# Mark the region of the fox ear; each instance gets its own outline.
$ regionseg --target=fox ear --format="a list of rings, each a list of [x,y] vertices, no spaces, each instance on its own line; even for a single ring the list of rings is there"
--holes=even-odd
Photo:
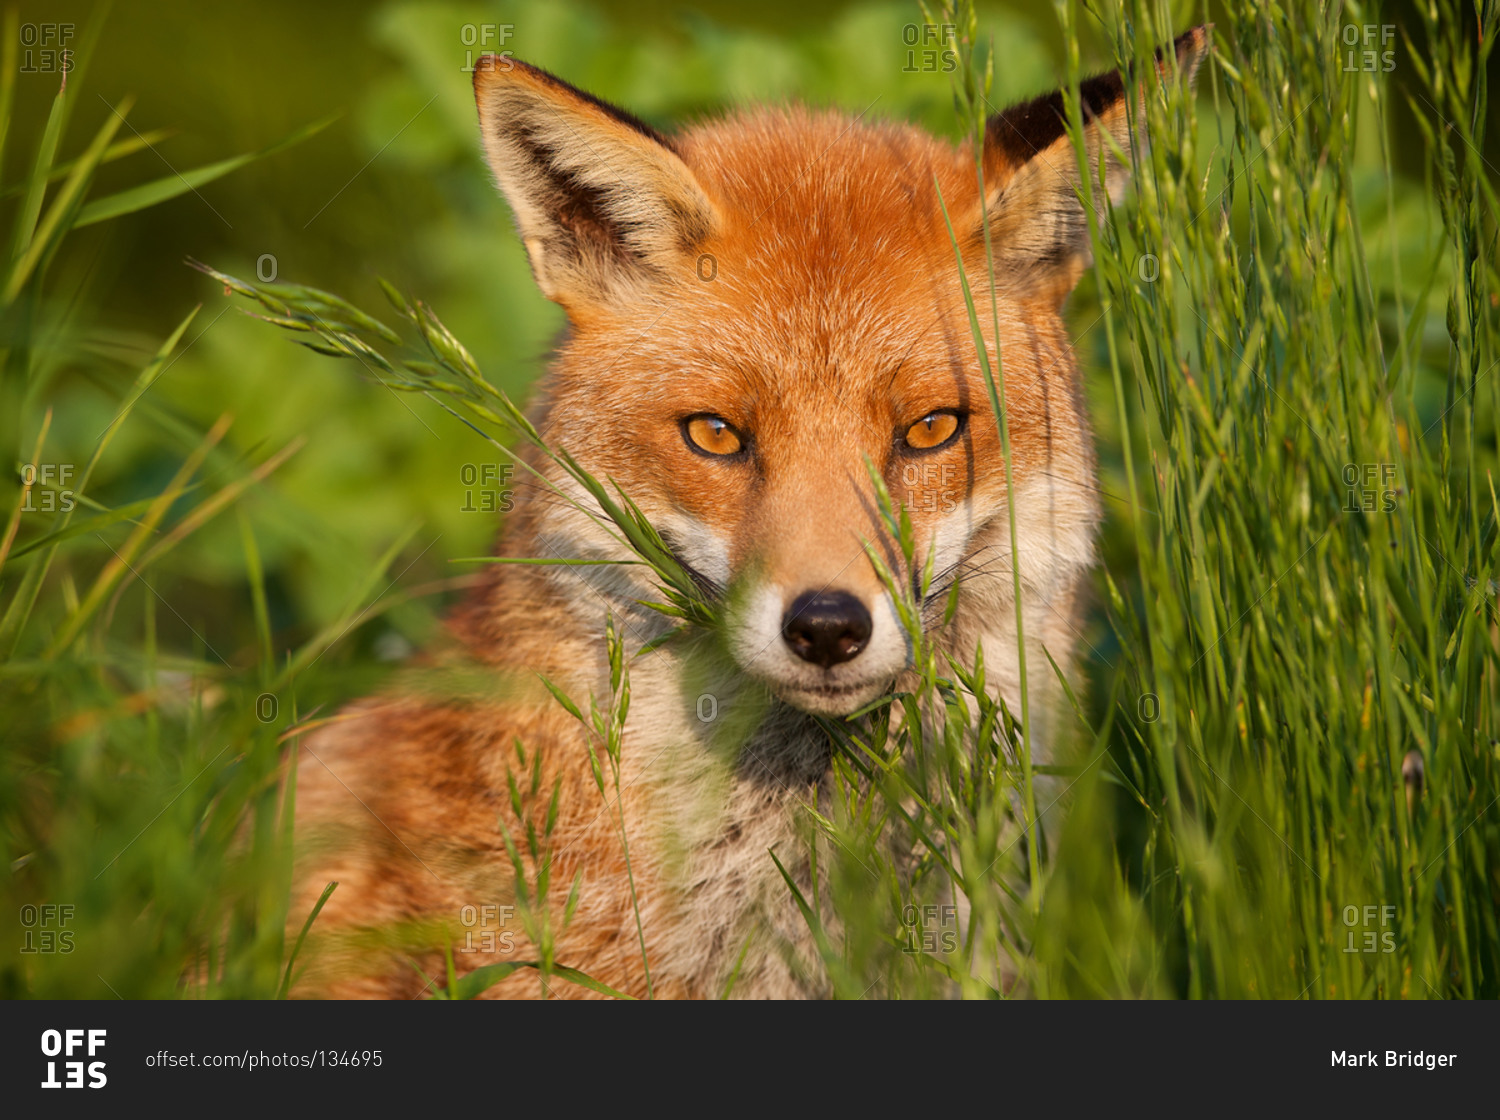
[[[485,55],[475,65],[474,87],[485,152],[496,181],[512,209],[536,279],[543,293],[575,315],[621,302],[669,270],[691,267],[690,249],[714,230],[718,220],[713,204],[666,138],[641,121],[565,83],[542,70],[508,57]]]
[[[1068,294],[1091,259],[1086,215],[1082,205],[1078,162],[1071,138],[1067,135],[1063,91],[1058,91],[1006,110],[988,119],[984,140],[983,163],[998,274],[1007,283],[1034,290],[1052,290],[1059,301]],[[1097,177],[1101,148],[1105,153],[1105,189],[1113,203],[1122,200],[1131,168],[1121,162],[1102,134],[1106,131],[1127,158],[1132,153],[1124,83],[1118,70],[1081,82],[1080,89],[1089,177],[1097,209],[1104,204]],[[1178,69],[1189,86],[1211,45],[1212,24],[1204,24],[1178,37],[1174,44]],[[1169,77],[1169,66],[1159,51],[1154,65],[1160,78]]]

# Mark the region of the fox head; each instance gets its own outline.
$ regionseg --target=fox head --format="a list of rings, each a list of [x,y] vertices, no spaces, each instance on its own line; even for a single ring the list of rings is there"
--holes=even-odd
[[[670,136],[518,59],[485,56],[473,75],[484,147],[543,293],[564,307],[571,324],[543,390],[540,434],[633,499],[696,578],[725,597],[730,650],[739,667],[804,712],[847,714],[882,694],[909,663],[909,642],[867,546],[923,598],[925,625],[940,626],[952,581],[984,611],[1002,612],[1013,604],[1012,554],[1002,442],[974,343],[954,237],[993,364],[1002,356],[1023,588],[1044,596],[1091,565],[1098,510],[1090,434],[1060,308],[1090,258],[1077,155],[1065,131],[1063,94],[1055,92],[993,116],[982,139],[983,198],[973,152],[912,127],[796,108],[749,111]],[[1124,82],[1114,72],[1081,84],[1091,185],[1120,199],[1131,145]],[[536,540],[558,555],[619,557],[620,546],[578,513],[554,505],[537,517]],[[918,547],[914,565],[903,564],[878,509],[870,467],[909,513]],[[1176,40],[1177,66],[1189,80],[1210,44],[1205,27]],[[995,265],[990,284],[983,231],[987,216]]]

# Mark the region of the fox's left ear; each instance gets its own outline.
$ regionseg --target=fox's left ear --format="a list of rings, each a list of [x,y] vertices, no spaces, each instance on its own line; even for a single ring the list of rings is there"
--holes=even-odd
[[[1008,109],[988,119],[984,142],[984,169],[998,281],[1040,294],[1052,293],[1060,302],[1092,261],[1086,217],[1082,204],[1078,162],[1071,138],[1067,135],[1063,92],[1059,91]],[[1121,163],[1102,134],[1106,131],[1127,158],[1131,152],[1124,81],[1118,71],[1083,81],[1080,86],[1090,184],[1095,193],[1096,212],[1103,208],[1098,176],[1101,149],[1105,154],[1105,188],[1113,203],[1122,200],[1131,168]],[[1174,40],[1176,63],[1185,83],[1191,84],[1211,44],[1211,23],[1188,31]],[[1159,78],[1170,77],[1170,66],[1160,51],[1154,63]]]
[[[583,92],[540,69],[509,57],[485,55],[475,65],[474,86],[483,143],[494,176],[512,209],[536,279],[544,294],[577,318],[626,301],[661,276],[693,268],[692,247],[712,232],[718,223],[715,207],[667,138],[629,114]]]

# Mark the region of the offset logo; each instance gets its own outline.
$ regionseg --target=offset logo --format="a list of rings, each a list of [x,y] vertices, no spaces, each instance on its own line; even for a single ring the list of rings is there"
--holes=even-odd
[[[41,1082],[41,1088],[103,1088],[107,1083],[104,1060],[85,1063],[82,1057],[94,1058],[105,1045],[107,1033],[106,1029],[69,1029],[63,1030],[49,1029],[41,1032],[41,1052],[47,1059],[68,1058],[64,1061],[47,1060],[47,1078]],[[63,1080],[58,1079],[58,1065],[62,1065]]]
[[[514,507],[514,491],[508,488],[513,472],[513,465],[492,463],[478,464],[469,463],[462,466],[460,473],[461,482],[466,487],[465,500],[460,512],[509,513]],[[476,483],[478,487],[478,504],[476,504]]]
[[[71,922],[75,908],[72,904],[44,903],[40,905],[28,904],[21,906],[20,917],[23,934],[23,943],[19,951],[23,954],[38,954],[71,953],[75,948],[73,931],[67,928]]]

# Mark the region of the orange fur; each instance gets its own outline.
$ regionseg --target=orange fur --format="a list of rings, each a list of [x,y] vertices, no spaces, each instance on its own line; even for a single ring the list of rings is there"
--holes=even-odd
[[[943,584],[970,569],[944,643],[966,660],[981,639],[996,690],[1018,703],[1005,472],[939,196],[958,230],[992,360],[999,345],[1010,417],[1028,642],[1066,665],[1073,646],[1073,619],[1098,517],[1091,438],[1059,305],[1088,256],[1077,235],[1074,151],[1042,100],[993,125],[984,155],[988,201],[980,198],[973,155],[910,127],[797,108],[748,111],[668,139],[524,63],[491,58],[474,75],[487,151],[544,291],[566,308],[572,327],[539,391],[534,417],[543,437],[625,491],[709,585],[728,592],[728,651],[721,657],[669,647],[632,658],[632,708],[622,748],[622,814],[632,853],[628,874],[614,803],[595,788],[585,732],[536,681],[544,673],[579,703],[609,696],[602,621],[613,613],[633,654],[666,624],[633,601],[654,597],[633,568],[494,566],[450,622],[451,642],[424,660],[425,680],[359,704],[300,751],[298,811],[302,855],[291,915],[299,923],[328,879],[341,883],[319,921],[302,993],[410,998],[425,989],[404,955],[438,978],[445,967],[437,944],[474,934],[461,915],[517,899],[501,825],[519,842],[529,820],[540,829],[554,781],[561,790],[550,854],[554,922],[576,870],[584,874],[579,913],[557,939],[557,961],[633,995],[646,991],[629,876],[633,876],[656,995],[715,996],[738,966],[738,994],[781,996],[825,991],[802,921],[766,852],[772,846],[799,877],[798,812],[827,782],[827,751],[803,711],[849,711],[894,684],[906,666],[865,541],[896,558],[876,516],[867,458],[910,512],[922,553],[935,548]],[[779,641],[796,595],[833,588],[859,599],[875,617],[867,648],[832,666],[799,662]],[[504,525],[500,555],[625,559],[626,551],[584,516],[535,486]],[[717,415],[752,442],[741,460],[713,460],[689,448],[679,422],[693,414]],[[970,414],[961,438],[938,450],[914,453],[899,438],[914,422],[941,408]],[[507,949],[454,955],[457,971],[536,955],[512,917]],[[999,337],[991,330],[981,218],[987,204],[996,234]],[[1122,134],[1123,101],[1099,84],[1090,125]],[[704,688],[739,719],[737,738],[694,717]],[[497,997],[543,995],[538,974],[523,970],[486,993]],[[532,752],[541,752],[541,793],[514,812],[508,782],[527,788]],[[1189,72],[1208,45],[1203,28],[1178,41]],[[566,491],[569,480],[534,453],[529,462]],[[586,989],[554,980],[550,995],[590,995]],[[1047,674],[1032,703],[1044,709],[1054,693]]]

